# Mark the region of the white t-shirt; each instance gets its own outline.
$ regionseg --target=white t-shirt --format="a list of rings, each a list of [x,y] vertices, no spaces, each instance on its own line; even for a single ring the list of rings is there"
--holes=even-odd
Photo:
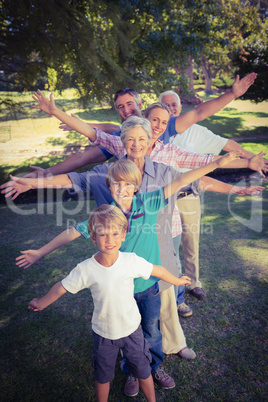
[[[106,267],[98,263],[93,256],[77,265],[62,282],[63,287],[69,292],[74,294],[83,289],[90,288],[92,295],[94,304],[94,308],[92,320],[92,328],[95,333],[105,338],[113,340],[128,336],[136,330],[140,324],[141,318],[134,296],[134,278],[141,277],[145,279],[149,279],[154,265],[133,253],[127,253],[119,252],[118,258],[112,266]]]
[[[196,124],[192,124],[185,132],[170,137],[170,143],[177,145],[184,149],[188,151],[195,152],[202,154],[213,154],[218,155],[226,144],[228,139],[216,135],[205,127]],[[178,171],[183,172],[188,171],[189,169],[182,168]]]

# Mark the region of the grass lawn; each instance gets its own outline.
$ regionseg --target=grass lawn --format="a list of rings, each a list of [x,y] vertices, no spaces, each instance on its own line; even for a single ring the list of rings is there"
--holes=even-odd
[[[201,279],[208,296],[206,301],[199,302],[187,293],[186,302],[193,308],[193,317],[181,320],[189,348],[193,347],[198,357],[193,361],[186,361],[175,355],[166,356],[165,369],[176,380],[176,388],[165,391],[156,387],[157,401],[266,401],[268,392],[266,368],[267,364],[267,275],[268,187],[267,180],[255,179],[254,184],[263,184],[265,189],[260,197],[239,197],[205,192],[203,199],[202,232],[200,246]],[[80,261],[92,255],[96,249],[92,243],[81,238],[47,256],[26,270],[20,269],[15,265],[15,259],[21,250],[37,249],[74,223],[83,220],[95,205],[94,201],[75,201],[61,202],[62,192],[57,191],[58,202],[32,204],[26,203],[21,204],[21,198],[7,206],[3,199],[0,205],[1,232],[0,304],[1,380],[0,391],[1,401],[95,401],[94,382],[91,366],[91,319],[93,308],[90,292],[83,291],[76,295],[67,294],[42,312],[36,313],[26,309],[31,299],[42,295],[56,282],[61,279]],[[10,125],[12,138],[0,146],[2,167],[0,173],[1,182],[7,179],[9,173],[26,173],[29,163],[45,167],[64,159],[80,145],[82,137],[74,133],[61,133],[56,120],[30,108],[32,102],[30,93],[17,98],[29,109],[30,114],[26,119],[22,114],[17,121],[3,115],[1,126]],[[267,102],[259,105],[237,100],[220,112],[202,123],[216,133],[227,138],[243,138],[243,146],[255,153],[268,148],[268,140],[263,138],[267,124]],[[88,121],[107,121],[119,123],[117,115],[108,108],[103,110],[97,107],[89,111],[82,110],[71,91],[57,99],[62,107]],[[115,378],[111,385],[110,401],[130,401],[123,393],[125,378],[117,365]],[[144,401],[141,392],[133,401]]]
[[[201,278],[208,295],[207,300],[200,302],[187,294],[186,301],[193,309],[193,316],[188,319],[180,319],[189,345],[197,352],[197,358],[193,361],[185,361],[173,354],[165,359],[165,368],[176,380],[176,388],[166,391],[156,388],[157,401],[264,401],[267,394],[267,385],[265,373],[266,360],[267,318],[265,314],[267,301],[267,229],[268,191],[267,185],[262,197],[239,197],[209,193],[205,193],[200,255]],[[80,261],[91,255],[96,250],[92,243],[81,238],[44,258],[26,270],[17,268],[14,261],[20,250],[37,249],[65,229],[59,223],[66,224],[67,219],[82,220],[85,216],[85,211],[94,207],[94,200],[86,206],[81,202],[72,201],[64,204],[63,208],[54,204],[39,205],[39,214],[36,210],[37,204],[17,205],[13,212],[5,206],[0,206],[2,243],[1,252],[1,328],[2,362],[1,400],[6,401],[94,401],[94,392],[92,370],[90,365],[92,341],[90,334],[90,323],[93,307],[90,292],[83,291],[76,295],[66,295],[42,312],[35,313],[27,309],[28,303],[32,298],[42,295],[56,282],[64,276]],[[123,395],[124,377],[118,366],[111,387],[110,401],[125,401],[130,400]],[[140,394],[132,401],[144,401]]]

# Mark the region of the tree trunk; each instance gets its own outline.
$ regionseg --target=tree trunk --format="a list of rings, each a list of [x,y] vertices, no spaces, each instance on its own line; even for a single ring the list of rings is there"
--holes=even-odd
[[[186,71],[187,76],[189,79],[189,89],[190,91],[194,91],[194,87],[193,72],[193,61],[192,56],[189,56],[188,59],[188,63],[189,65]]]
[[[207,94],[211,94],[213,93],[212,86],[212,79],[215,78],[216,75],[218,70],[215,70],[212,74],[211,69],[209,63],[207,63],[207,60],[205,56],[202,56],[201,59],[201,64],[203,73],[205,77],[205,93]]]

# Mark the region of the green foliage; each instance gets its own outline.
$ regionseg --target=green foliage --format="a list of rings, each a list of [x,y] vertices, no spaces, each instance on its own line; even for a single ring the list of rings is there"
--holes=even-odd
[[[9,28],[5,31],[2,49],[5,62],[2,68],[5,74],[5,84],[11,88],[31,89],[51,83],[51,71],[55,71],[52,84],[59,90],[71,85],[78,89],[82,98],[86,100],[109,100],[119,87],[135,86],[139,91],[144,84],[160,86],[173,75],[169,71],[170,60],[182,47],[185,34],[176,21],[166,24],[173,3],[156,0],[151,2],[137,1],[87,1],[79,0],[75,2],[34,0],[30,4],[25,0],[18,4],[13,0],[2,0],[2,28]],[[161,72],[162,80],[158,83]]]
[[[255,102],[261,102],[268,99],[267,77],[268,65],[268,21],[265,21],[258,32],[251,33],[242,43],[241,47],[233,54],[233,62],[237,69],[237,73],[242,76],[253,71],[257,73],[256,85],[253,86],[240,98],[253,100]]]
[[[204,42],[204,48],[201,54],[201,62],[202,68],[206,81],[205,93],[212,93],[211,84],[211,79],[215,78],[219,72],[224,72],[233,75],[234,69],[232,63],[230,63],[232,53],[241,46],[241,41],[243,37],[248,35],[249,32],[258,32],[261,21],[258,15],[257,8],[251,6],[248,1],[242,2],[239,0],[228,0],[214,3],[214,7],[210,8],[209,12],[205,13],[207,19],[207,23],[209,28],[206,37],[203,38]]]
[[[24,91],[40,88],[47,88],[61,90],[71,86],[76,88],[84,102],[100,101],[111,101],[116,90],[123,87],[133,87],[137,90],[154,90],[157,94],[165,89],[177,87],[183,91],[187,86],[186,70],[189,55],[197,61],[202,55],[203,67],[210,77],[216,76],[217,71],[232,71],[230,55],[238,46],[243,38],[258,30],[259,25],[258,8],[250,6],[249,1],[231,0],[217,2],[210,0],[188,1],[170,0],[166,1],[158,0],[149,1],[133,0],[106,0],[92,1],[78,0],[70,2],[63,0],[35,0],[29,1],[2,0],[0,25],[2,40],[0,44],[1,60],[0,89]]]

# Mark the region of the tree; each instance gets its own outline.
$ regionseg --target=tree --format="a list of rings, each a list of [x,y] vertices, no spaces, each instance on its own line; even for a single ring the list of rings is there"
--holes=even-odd
[[[130,0],[126,1],[120,0],[69,0],[20,0],[1,0],[1,25],[2,40],[0,44],[0,55],[1,69],[4,73],[3,82],[7,89],[30,90],[45,86],[60,90],[71,84],[75,86],[84,100],[110,100],[117,89],[128,86],[134,87],[138,90],[150,87],[160,91],[169,83],[177,81],[176,74],[172,72],[172,59],[179,51],[182,55],[183,46],[192,39],[186,37],[182,24],[178,20],[168,21],[174,2],[157,0],[148,1]]]
[[[197,2],[185,2],[184,7],[184,22],[187,27],[189,34],[196,34],[196,39],[191,56],[201,67],[205,78],[205,93],[212,93],[212,81],[218,74],[222,72],[233,75],[234,73],[234,67],[231,62],[232,59],[231,54],[240,47],[244,37],[248,36],[252,32],[258,32],[260,28],[261,22],[260,16],[258,13],[259,9],[255,4],[253,5],[248,0],[241,2],[241,0],[220,0],[216,2],[208,0],[200,0]]]
[[[253,86],[240,98],[245,99],[249,99],[255,102],[260,102],[268,100],[267,75],[268,67],[268,22],[264,21],[261,26],[261,28],[258,33],[253,33],[242,41],[240,48],[234,52],[232,57],[233,63],[237,68],[236,73],[243,76],[253,71],[257,73],[256,85]]]
[[[231,60],[231,56],[234,51],[240,47],[244,37],[249,35],[252,32],[258,32],[261,24],[261,20],[258,14],[258,9],[254,7],[247,1],[242,2],[239,0],[220,0],[214,4],[210,14],[207,13],[210,29],[205,41],[205,45],[201,57],[201,65],[205,78],[206,85],[205,90],[206,93],[212,93],[211,85],[213,80],[220,71],[227,73],[233,72],[234,70]]]

